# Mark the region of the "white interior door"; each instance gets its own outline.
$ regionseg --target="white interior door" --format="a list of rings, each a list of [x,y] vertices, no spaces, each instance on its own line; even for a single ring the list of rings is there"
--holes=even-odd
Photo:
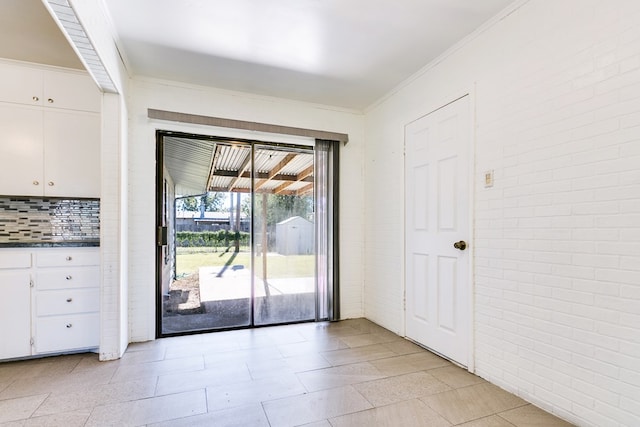
[[[469,97],[465,96],[407,125],[405,131],[405,160],[406,286],[406,302],[405,309],[407,337],[464,366],[468,365],[471,310],[471,298],[469,278],[470,259],[469,246],[470,233],[469,208],[470,130]]]

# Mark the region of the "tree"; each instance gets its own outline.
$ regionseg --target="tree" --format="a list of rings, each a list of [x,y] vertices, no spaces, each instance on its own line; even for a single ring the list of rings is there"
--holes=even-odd
[[[224,206],[226,199],[226,193],[216,192],[209,192],[202,195],[186,197],[177,199],[176,206],[178,211],[199,211],[203,204],[206,212],[220,212],[224,210]]]
[[[267,199],[267,225],[274,225],[284,220],[294,216],[299,216],[308,220],[312,220],[313,208],[313,197],[309,195],[305,196],[288,195],[268,194]],[[263,218],[262,210],[263,208],[262,198],[256,198],[256,202],[254,216],[260,220]],[[250,212],[251,202],[250,198],[246,198],[242,203],[242,210],[244,214],[248,216]]]
[[[205,211],[212,212],[218,212],[223,211],[225,200],[226,202],[226,193],[218,192],[208,192],[200,201],[204,201],[205,207]]]
[[[187,197],[185,198],[181,198],[177,199],[176,203],[176,207],[178,211],[199,211],[199,199],[196,197]]]

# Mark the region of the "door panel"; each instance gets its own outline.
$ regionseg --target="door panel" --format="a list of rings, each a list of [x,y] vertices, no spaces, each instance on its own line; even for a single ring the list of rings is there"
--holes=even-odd
[[[438,326],[445,331],[455,333],[456,329],[456,314],[457,308],[455,299],[456,295],[457,280],[456,276],[458,267],[457,264],[457,258],[453,257],[445,257],[439,256],[438,262]]]
[[[413,298],[411,299],[413,310],[413,316],[418,320],[427,323],[430,321],[429,317],[427,287],[425,286],[415,286],[413,290]],[[422,254],[413,254],[414,281],[417,283],[426,284],[428,279],[429,271],[429,256]]]
[[[316,319],[316,283],[315,278],[316,256],[314,210],[314,187],[313,182],[300,181],[268,182],[258,178],[254,181],[254,264],[255,268],[254,283],[254,320],[256,325],[273,324]],[[269,175],[286,174],[291,168],[308,170],[314,163],[313,152],[265,147],[257,147],[255,153],[257,177],[268,172]]]
[[[470,257],[469,251],[454,248],[454,242],[470,240],[469,215],[469,146],[470,122],[468,97],[464,97],[408,125],[405,130],[406,155],[405,159],[406,217],[406,336],[465,366],[468,362],[471,307],[468,277]]]

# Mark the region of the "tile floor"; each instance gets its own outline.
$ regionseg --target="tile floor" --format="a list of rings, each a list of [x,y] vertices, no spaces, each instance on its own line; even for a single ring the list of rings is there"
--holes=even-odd
[[[335,323],[303,324],[178,337],[131,345],[121,361],[99,362],[96,354],[79,354],[0,364],[0,425],[5,426],[243,426],[311,426],[315,427],[372,426],[463,426],[467,427],[566,426],[570,425],[363,318]]]

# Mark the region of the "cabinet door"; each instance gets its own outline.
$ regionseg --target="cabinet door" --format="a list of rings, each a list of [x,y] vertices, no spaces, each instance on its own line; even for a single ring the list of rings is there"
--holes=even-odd
[[[30,341],[31,337],[30,306],[30,275],[28,271],[2,271],[0,275],[0,322],[0,359],[4,359],[28,356],[31,352]]]
[[[98,114],[61,110],[46,110],[44,114],[44,196],[59,197],[81,197],[100,198],[100,177],[101,173],[100,156],[100,139],[101,135],[100,118]]]
[[[44,71],[44,105],[49,107],[76,110],[85,111],[100,112],[102,96],[97,86],[89,76],[71,73],[48,71]]]
[[[29,105],[43,105],[43,79],[42,70],[11,64],[0,64],[0,101],[14,103],[19,103]]]
[[[43,113],[41,108],[24,106],[14,104],[0,103],[0,195],[12,195],[43,196],[43,138],[42,129]]]

